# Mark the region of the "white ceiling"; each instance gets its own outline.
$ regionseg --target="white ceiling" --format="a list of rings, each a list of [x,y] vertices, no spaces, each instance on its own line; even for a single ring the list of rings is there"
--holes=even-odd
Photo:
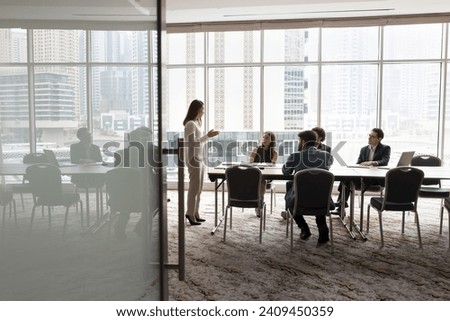
[[[167,23],[215,22],[254,20],[293,19],[355,17],[418,14],[450,13],[450,0],[368,0],[364,1],[354,0],[340,1],[336,0],[197,0],[167,0]],[[155,4],[157,0],[0,0],[0,20],[66,20],[99,21],[154,21],[156,16]]]

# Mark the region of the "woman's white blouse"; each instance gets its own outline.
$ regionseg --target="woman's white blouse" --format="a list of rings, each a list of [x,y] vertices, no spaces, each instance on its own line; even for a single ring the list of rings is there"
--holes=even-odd
[[[184,137],[185,142],[187,145],[186,161],[188,162],[195,157],[197,161],[198,160],[203,160],[203,156],[204,152],[203,153],[204,146],[207,141],[209,137],[202,130],[198,121],[191,120],[185,124]]]

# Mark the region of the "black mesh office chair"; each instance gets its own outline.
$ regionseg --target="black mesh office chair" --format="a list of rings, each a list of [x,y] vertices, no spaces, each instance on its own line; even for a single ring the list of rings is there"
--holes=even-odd
[[[262,174],[260,169],[255,167],[242,165],[238,165],[226,169],[225,174],[228,191],[228,203],[226,208],[224,220],[225,220],[224,227],[223,241],[226,242],[226,236],[228,212],[229,209],[230,214],[230,230],[232,227],[232,207],[260,209],[261,214],[260,220],[259,243],[262,243],[262,237],[263,225],[265,229],[266,208],[260,188],[262,180]]]
[[[439,234],[442,234],[444,206],[444,200],[450,196],[450,191],[447,189],[441,187],[441,183],[440,179],[430,179],[424,178],[419,193],[419,197],[428,198],[441,199],[440,214],[440,225]],[[442,166],[441,159],[435,156],[427,155],[420,155],[414,157],[411,162],[411,166],[434,166],[438,167]]]
[[[36,206],[48,206],[48,212],[49,226],[51,226],[51,207],[56,206],[62,206],[66,207],[63,230],[63,238],[65,238],[69,208],[73,205],[80,204],[81,212],[80,210],[81,225],[83,228],[83,204],[78,193],[63,191],[63,188],[61,178],[61,172],[59,168],[53,165],[47,164],[36,164],[29,166],[26,170],[26,175],[31,185],[32,193],[35,200],[32,211],[30,226],[30,233],[32,228]]]
[[[411,167],[398,167],[392,169],[387,172],[385,182],[386,182],[385,193],[384,197],[372,197],[368,206],[367,215],[367,219],[369,222],[370,208],[371,206],[379,213],[379,221],[381,241],[381,247],[383,247],[384,243],[382,223],[382,215],[384,211],[402,211],[402,227],[401,232],[404,233],[405,215],[405,211],[411,211],[415,213],[415,220],[416,222],[420,249],[422,245],[420,230],[419,217],[417,210],[417,202],[420,189],[424,175],[423,171],[419,169]]]
[[[290,222],[290,229],[291,237],[290,241],[291,245],[291,252],[293,249],[293,227],[294,217],[297,215],[312,216],[323,215],[329,217],[329,223],[331,250],[334,251],[333,230],[330,210],[333,203],[331,197],[334,181],[334,175],[330,172],[326,170],[317,168],[308,168],[310,169],[299,170],[294,176],[293,186],[295,194],[295,199],[293,213],[288,209],[287,229]]]
[[[105,183],[108,199],[107,203],[110,209],[109,212],[109,232],[110,234],[112,222],[116,214],[120,212],[120,215],[128,215],[131,213],[144,213],[146,206],[144,198],[143,188],[145,188],[141,170],[134,168],[128,168],[118,167],[110,170],[106,173]]]

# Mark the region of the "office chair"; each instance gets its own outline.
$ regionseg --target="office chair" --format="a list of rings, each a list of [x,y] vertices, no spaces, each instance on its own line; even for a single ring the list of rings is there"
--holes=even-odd
[[[334,251],[333,230],[332,221],[330,213],[332,202],[331,197],[334,181],[334,175],[330,172],[326,170],[318,168],[308,168],[310,169],[299,170],[294,176],[293,186],[295,195],[295,199],[293,212],[288,208],[287,224],[286,229],[286,236],[288,233],[288,228],[290,224],[290,230],[291,236],[290,241],[291,247],[291,251],[293,251],[293,228],[294,218],[296,215],[311,216],[323,215],[329,217],[329,225],[331,249],[332,253]]]
[[[106,191],[108,198],[107,204],[109,207],[109,223],[108,234],[110,234],[112,222],[116,214],[120,212],[120,215],[128,215],[131,213],[141,213],[143,214],[146,207],[145,201],[143,196],[144,182],[142,175],[142,171],[136,168],[120,167],[109,170],[106,174],[105,181]]]
[[[30,226],[30,233],[31,233],[35,212],[37,206],[48,206],[48,213],[49,225],[51,228],[51,212],[50,207],[57,206],[62,206],[66,207],[63,230],[63,239],[65,239],[69,209],[73,205],[79,204],[81,209],[80,214],[82,228],[83,226],[83,204],[78,193],[63,191],[61,176],[61,172],[59,168],[53,165],[47,164],[33,164],[26,169],[26,175],[31,185],[32,193],[35,200],[32,211]]]
[[[30,194],[32,193],[31,188],[31,186],[26,175],[25,174],[22,178],[22,182],[20,183],[16,183],[8,184],[11,188],[12,192],[15,194],[20,194],[22,209],[24,210],[25,209],[24,205],[24,201],[23,194]],[[23,163],[26,164],[32,164],[47,163],[47,159],[43,153],[30,153],[23,156]]]
[[[261,190],[260,188],[262,180],[262,174],[259,168],[247,165],[238,165],[226,169],[225,176],[227,182],[228,194],[228,202],[226,207],[224,221],[225,219],[224,227],[223,242],[226,242],[226,237],[228,210],[230,213],[230,229],[232,229],[232,208],[234,207],[259,209],[262,214],[260,218],[259,244],[262,242],[262,232],[265,227],[266,205],[261,194]]]
[[[16,205],[15,201],[13,197],[13,193],[10,191],[6,191],[1,188],[0,191],[0,204],[3,208],[2,225],[2,233],[3,235],[5,224],[6,208],[9,204],[9,214],[11,217],[12,211],[12,207],[14,211],[14,213],[15,223],[17,227],[17,218]]]
[[[441,183],[440,179],[430,179],[424,178],[419,193],[419,197],[428,198],[441,199],[440,212],[440,223],[439,234],[442,234],[443,220],[444,206],[445,208],[444,200],[450,196],[450,191],[447,189],[441,187]],[[420,155],[414,157],[411,161],[411,166],[442,166],[440,158],[434,156],[428,155]]]
[[[422,248],[422,244],[420,231],[419,216],[417,210],[417,201],[419,196],[419,192],[424,175],[423,171],[416,168],[403,166],[394,168],[388,171],[386,175],[385,193],[384,197],[372,197],[368,206],[367,213],[367,219],[369,222],[370,208],[371,207],[378,211],[381,242],[381,247],[384,246],[382,219],[383,212],[388,211],[402,211],[402,226],[401,233],[404,234],[405,214],[406,211],[411,211],[415,213],[415,223],[416,221],[420,248]]]

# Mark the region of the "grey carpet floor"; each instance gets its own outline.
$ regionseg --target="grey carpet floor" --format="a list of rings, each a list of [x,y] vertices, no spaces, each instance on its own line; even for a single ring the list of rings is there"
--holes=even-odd
[[[313,236],[305,242],[299,238],[299,229],[294,226],[294,251],[290,252],[290,242],[285,237],[285,222],[279,215],[284,206],[283,194],[277,194],[277,206],[272,215],[268,214],[262,244],[258,244],[259,221],[253,210],[234,209],[233,214],[233,230],[227,230],[227,243],[222,242],[223,226],[212,236],[210,232],[214,225],[214,192],[203,192],[202,197],[202,215],[208,220],[200,226],[186,225],[186,281],[179,281],[177,271],[170,271],[169,286],[170,300],[287,300],[358,300],[362,301],[395,300],[450,300],[450,257],[447,213],[445,211],[443,235],[439,235],[439,200],[420,199],[419,204],[420,224],[422,233],[423,249],[419,249],[417,232],[413,214],[406,215],[405,233],[401,235],[401,213],[387,212],[383,217],[385,247],[380,249],[380,234],[377,214],[371,209],[370,228],[367,241],[352,239],[337,217],[333,219],[335,249],[332,254],[329,245],[317,247],[318,234],[313,217],[308,217]],[[170,260],[177,261],[177,217],[176,202],[170,202],[169,207],[169,238]],[[173,200],[177,195],[168,193]]]

